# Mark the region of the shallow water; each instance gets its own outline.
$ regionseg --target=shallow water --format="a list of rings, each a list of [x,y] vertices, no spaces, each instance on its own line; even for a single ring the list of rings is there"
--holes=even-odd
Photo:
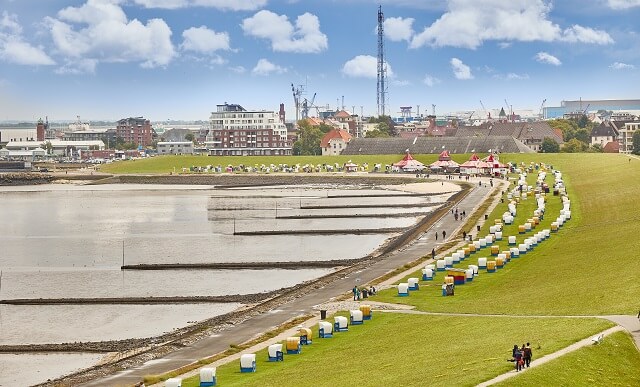
[[[24,386],[37,384],[45,381],[48,379],[54,379],[92,366],[99,362],[105,355],[99,354],[56,353],[54,354],[0,354],[0,386]]]
[[[90,186],[69,185],[0,187],[0,233],[2,281],[0,287],[0,299],[27,298],[138,297],[222,295],[257,293],[290,286],[325,275],[330,269],[272,270],[215,270],[119,271],[124,258],[126,264],[151,263],[193,263],[279,261],[307,261],[361,258],[375,250],[394,234],[355,235],[351,234],[250,236],[233,235],[234,221],[236,230],[347,230],[356,228],[373,229],[410,226],[418,220],[416,213],[427,213],[450,195],[390,197],[398,191],[345,186],[267,187],[252,189],[219,190],[209,186],[115,185]],[[49,343],[110,340],[153,336],[233,310],[240,304],[169,304],[165,305],[102,305],[0,306],[0,344]],[[32,384],[92,365],[100,355],[0,355],[0,385]],[[362,214],[373,215],[366,218],[276,219],[280,215],[341,215]],[[335,195],[372,195],[388,195],[379,197],[328,197]],[[350,208],[350,204],[368,204],[375,208]],[[337,207],[326,209],[304,209],[308,205]],[[375,216],[401,213],[407,216],[385,218]],[[389,204],[407,205],[412,207],[385,207]]]

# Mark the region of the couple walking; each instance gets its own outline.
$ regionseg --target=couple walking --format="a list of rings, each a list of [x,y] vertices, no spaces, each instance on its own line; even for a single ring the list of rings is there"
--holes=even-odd
[[[524,343],[520,348],[515,344],[512,353],[513,358],[510,360],[515,362],[515,367],[517,372],[521,371],[525,366],[529,369],[532,356],[532,351],[529,343],[527,343],[525,347]]]

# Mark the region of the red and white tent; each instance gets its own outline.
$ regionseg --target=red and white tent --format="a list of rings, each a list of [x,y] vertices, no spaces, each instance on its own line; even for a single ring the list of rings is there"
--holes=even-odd
[[[394,169],[401,170],[406,172],[410,172],[421,171],[425,168],[424,164],[416,160],[412,157],[410,153],[407,153],[403,159],[398,162],[393,164]]]
[[[492,175],[505,175],[508,171],[508,167],[504,164],[500,163],[498,156],[494,154],[491,154],[482,160],[487,164],[488,168],[488,172]]]
[[[453,172],[461,166],[456,162],[452,160],[447,150],[444,150],[439,156],[439,160],[429,165],[431,170],[441,170],[447,172]]]

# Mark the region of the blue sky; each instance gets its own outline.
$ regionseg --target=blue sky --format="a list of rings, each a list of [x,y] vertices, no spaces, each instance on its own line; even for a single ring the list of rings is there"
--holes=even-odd
[[[385,0],[378,2],[357,0],[0,0],[0,120],[32,120],[47,115],[53,120],[74,119],[77,114],[86,120],[111,119],[142,115],[154,121],[173,119],[207,119],[217,103],[241,103],[245,108],[276,110],[281,102],[286,104],[288,118],[294,117],[291,84],[306,84],[309,98],[317,92],[316,103],[334,108],[343,95],[347,110],[363,108],[365,115],[376,114],[376,84],[375,71],[377,6],[382,5],[385,16],[385,50],[389,69],[388,110],[394,115],[402,105],[421,106],[421,114],[434,103],[438,114],[460,110],[481,110],[480,99],[488,109],[503,107],[505,98],[516,109],[538,110],[543,99],[552,107],[564,100],[590,99],[638,98],[640,81],[640,0],[557,0]]]

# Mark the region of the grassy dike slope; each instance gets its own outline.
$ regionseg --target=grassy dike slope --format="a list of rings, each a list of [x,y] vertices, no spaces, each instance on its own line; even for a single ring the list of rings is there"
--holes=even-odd
[[[605,386],[640,386],[640,354],[636,349],[628,333],[624,332],[617,332],[606,338],[600,345],[587,346],[541,366],[528,371],[498,384],[495,386],[592,386],[596,385]]]
[[[348,384],[363,386],[472,386],[513,369],[513,363],[506,361],[510,356],[513,345],[529,338],[539,356],[559,350],[584,337],[612,326],[608,321],[597,319],[568,319],[564,318],[532,319],[493,317],[458,317],[387,313],[376,313],[372,319],[363,325],[349,326],[349,332],[335,333],[332,339],[319,339],[314,329],[314,344],[302,347],[302,353],[297,355],[284,355],[284,362],[268,362],[266,349],[256,353],[257,373],[240,373],[238,360],[217,368],[218,386],[338,386]],[[194,387],[199,385],[199,377],[195,376],[183,381],[183,387]]]
[[[640,243],[637,233],[640,229],[639,203],[640,183],[640,162],[619,155],[597,154],[561,154],[557,155],[503,155],[503,161],[529,161],[533,159],[549,163],[562,172],[572,204],[572,218],[559,232],[527,254],[517,259],[495,274],[482,273],[477,281],[459,288],[455,297],[441,298],[439,289],[443,275],[437,276],[433,284],[407,298],[398,298],[393,290],[382,292],[379,300],[412,304],[423,310],[462,313],[486,313],[532,315],[596,315],[637,313],[640,288],[636,273],[640,273],[640,259],[636,258]],[[533,199],[519,206],[514,226],[524,223],[533,211]],[[555,220],[560,209],[557,197],[549,197],[544,224]],[[506,208],[506,203],[498,206],[488,219],[499,218]],[[506,236],[515,234],[511,228],[505,231],[501,246],[506,247]],[[485,248],[473,258],[482,256],[491,257]],[[463,262],[465,266],[474,263],[473,259]],[[553,182],[553,177],[549,176],[546,181]],[[480,235],[486,235],[486,226]]]

